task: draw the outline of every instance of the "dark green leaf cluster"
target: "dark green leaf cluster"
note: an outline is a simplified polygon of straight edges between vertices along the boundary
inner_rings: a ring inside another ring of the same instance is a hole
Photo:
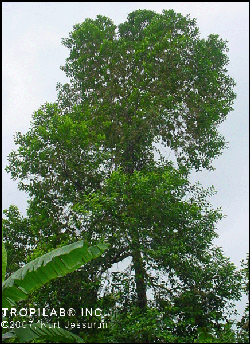
[[[153,141],[157,138],[164,144],[170,147],[176,154],[179,164],[189,168],[212,168],[211,161],[220,154],[225,146],[224,138],[218,133],[218,127],[232,108],[232,104],[235,97],[233,90],[234,82],[227,74],[226,66],[228,62],[227,51],[227,43],[215,35],[210,35],[207,40],[199,38],[199,32],[194,20],[172,11],[165,11],[161,14],[145,10],[138,10],[128,15],[128,20],[116,28],[108,18],[99,16],[94,20],[87,20],[75,27],[69,38],[62,41],[70,50],[70,55],[63,69],[70,78],[74,91],[78,90],[79,102],[89,107],[99,129],[101,123],[107,123],[103,129],[106,136],[105,146],[116,150],[118,162],[123,161],[129,147],[133,147],[134,154],[141,159],[145,159]]]

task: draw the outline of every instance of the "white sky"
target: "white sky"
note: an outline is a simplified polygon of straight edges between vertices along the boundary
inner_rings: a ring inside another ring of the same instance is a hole
[[[161,13],[163,9],[173,9],[183,15],[190,14],[191,18],[196,18],[201,36],[205,38],[210,34],[219,34],[221,38],[228,40],[230,64],[228,66],[229,73],[235,80],[237,84],[235,91],[237,95],[233,112],[229,114],[227,121],[221,125],[221,132],[229,143],[229,147],[215,162],[216,171],[212,172],[203,171],[192,176],[193,181],[200,181],[205,187],[213,184],[218,192],[211,200],[215,207],[222,207],[223,213],[227,215],[218,225],[218,231],[220,238],[215,243],[222,247],[226,255],[238,266],[249,250],[249,236],[248,231],[249,213],[248,209],[249,193],[248,127],[249,89],[249,2],[243,2],[67,2],[3,2],[3,37],[3,76],[2,80],[3,90],[3,113],[2,117],[3,137],[3,170],[7,162],[7,156],[11,150],[15,148],[13,136],[18,130],[24,133],[28,130],[32,113],[47,101],[52,102],[56,100],[56,82],[66,82],[66,77],[58,66],[64,65],[65,59],[68,55],[68,50],[61,45],[61,38],[67,37],[74,24],[83,22],[87,18],[94,18],[99,14],[109,17],[117,24],[125,21],[129,13],[137,9],[149,9]],[[17,182],[12,181],[7,173],[3,171],[3,209],[7,209],[10,204],[16,204],[25,215],[26,205],[26,195],[22,192],[17,190]]]

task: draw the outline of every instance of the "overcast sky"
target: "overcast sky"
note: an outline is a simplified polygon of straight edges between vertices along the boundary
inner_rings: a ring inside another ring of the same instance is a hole
[[[235,90],[237,97],[234,107],[234,111],[230,113],[227,120],[220,126],[220,131],[229,143],[229,147],[215,162],[216,171],[212,172],[203,171],[192,175],[192,181],[199,181],[205,186],[214,185],[218,193],[210,200],[215,207],[222,207],[223,214],[228,215],[218,225],[218,231],[220,238],[215,243],[222,247],[226,255],[238,266],[248,251],[249,239],[248,229],[249,215],[248,207],[249,203],[249,181],[248,177],[249,169],[248,150],[249,96],[249,2],[243,2],[65,2],[3,2],[3,79],[3,116],[2,120],[3,132],[3,170],[7,162],[7,156],[11,150],[15,148],[13,136],[18,131],[25,133],[29,128],[32,113],[46,102],[53,102],[57,99],[56,88],[57,82],[67,82],[66,77],[59,67],[63,65],[68,54],[68,50],[61,45],[61,39],[67,37],[74,24],[83,22],[87,18],[94,18],[99,14],[109,17],[117,24],[125,21],[129,12],[139,9],[149,9],[161,13],[163,9],[172,9],[184,15],[190,14],[191,18],[196,18],[201,37],[205,38],[210,34],[218,34],[223,39],[228,40],[230,62],[228,66],[229,73],[235,80],[237,84]],[[17,190],[17,182],[12,181],[7,173],[3,171],[3,210],[13,204],[17,205],[24,215],[26,212],[26,195],[22,192]]]

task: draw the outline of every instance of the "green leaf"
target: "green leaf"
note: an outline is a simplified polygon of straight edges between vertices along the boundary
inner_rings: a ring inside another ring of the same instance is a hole
[[[107,249],[108,245],[103,243],[90,247],[89,248],[87,243],[83,241],[79,241],[72,244],[61,247],[50,252],[32,261],[11,275],[2,285],[2,301],[3,307],[10,307],[11,303],[8,298],[13,301],[17,301],[26,299],[29,293],[37,289],[54,278],[61,277],[79,268],[94,258],[98,257]]]

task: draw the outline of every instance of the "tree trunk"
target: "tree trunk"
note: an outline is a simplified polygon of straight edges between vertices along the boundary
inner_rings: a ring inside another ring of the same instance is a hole
[[[141,256],[139,248],[138,249],[134,249],[132,257],[133,259],[133,263],[135,271],[135,279],[137,298],[137,303],[139,308],[141,309],[145,309],[147,305],[146,287],[145,276],[146,275],[145,270],[143,265],[143,261]]]

